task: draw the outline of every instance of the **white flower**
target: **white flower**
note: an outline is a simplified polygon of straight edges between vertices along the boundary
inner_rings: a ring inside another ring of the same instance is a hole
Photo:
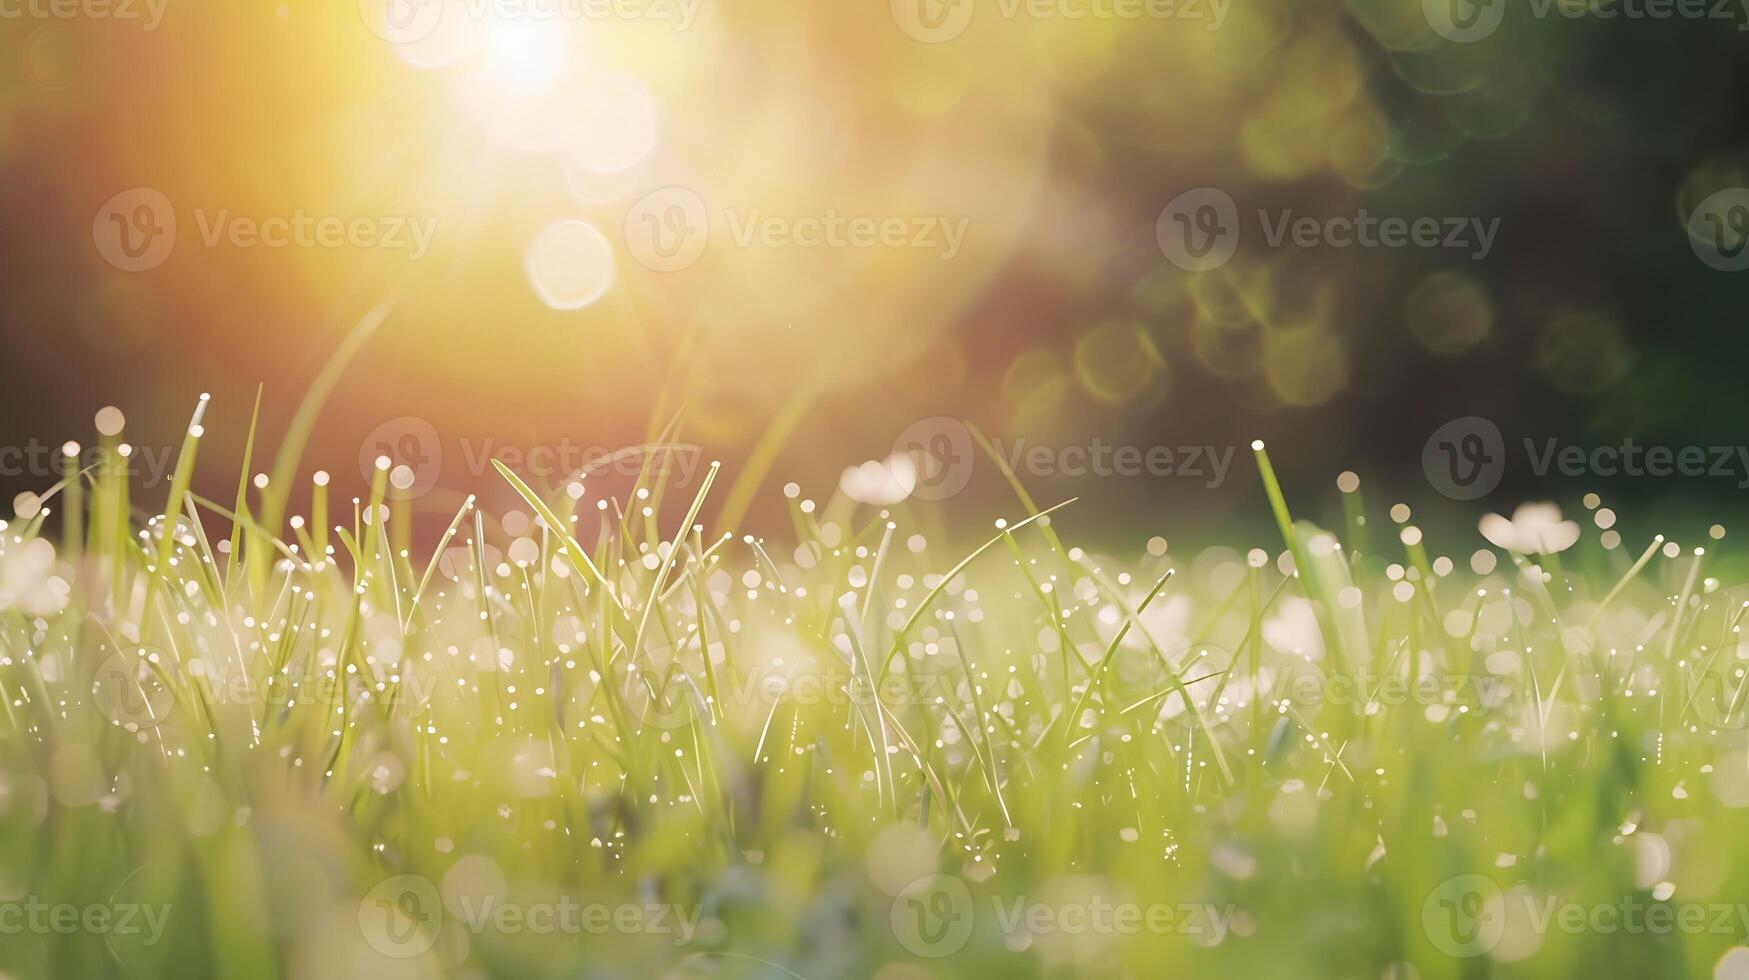
[[[1574,521],[1562,521],[1559,508],[1552,502],[1520,504],[1510,521],[1497,514],[1486,514],[1479,522],[1480,533],[1495,546],[1522,554],[1551,554],[1566,550],[1576,543],[1580,535],[1580,526]]]
[[[917,463],[909,454],[895,453],[884,461],[870,460],[844,471],[840,480],[840,489],[849,497],[857,502],[877,506],[889,506],[905,500],[915,489],[917,481]]]

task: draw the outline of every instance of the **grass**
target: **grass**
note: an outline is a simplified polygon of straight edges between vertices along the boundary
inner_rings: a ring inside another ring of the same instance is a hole
[[[1092,553],[1062,540],[1076,506],[1038,507],[1017,480],[1015,513],[957,549],[924,508],[789,499],[792,536],[736,537],[711,528],[713,469],[683,509],[652,470],[618,500],[584,480],[541,489],[498,467],[527,507],[516,533],[470,498],[428,550],[416,550],[387,465],[363,501],[338,503],[317,479],[308,515],[283,516],[315,411],[302,412],[264,490],[242,479],[228,504],[191,493],[204,399],[159,512],[141,515],[114,432],[101,438],[102,458],[26,505],[0,534],[0,964],[6,976],[779,976],[1202,975],[1327,977],[1738,976],[1749,937],[1749,772],[1738,637],[1749,591],[1718,580],[1701,550],[1605,548],[1593,533],[1556,561],[1428,539],[1371,511],[1351,483],[1332,513],[1391,548],[1362,554],[1293,514],[1260,443],[1256,461],[1281,538],[1276,548],[1180,554],[1137,542],[1131,554]]]

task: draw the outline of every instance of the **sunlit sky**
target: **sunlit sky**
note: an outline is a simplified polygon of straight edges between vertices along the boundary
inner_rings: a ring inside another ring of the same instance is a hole
[[[1597,84],[1616,47],[1597,24],[1540,23],[1466,44],[1442,38],[1418,4],[1373,0],[1325,10],[1211,3],[1175,7],[1173,16],[1074,16],[1076,4],[795,4],[674,0],[536,6],[481,0],[229,5],[193,1],[163,6],[160,19],[7,20],[25,54],[8,89],[12,197],[41,240],[12,239],[8,329],[36,374],[79,362],[79,384],[21,387],[50,436],[67,436],[112,401],[169,439],[195,393],[214,392],[214,430],[238,436],[259,383],[270,434],[348,329],[379,302],[397,308],[336,390],[312,459],[349,478],[360,441],[389,421],[412,417],[454,443],[630,445],[681,412],[681,436],[735,465],[775,431],[783,438],[773,477],[823,478],[885,451],[916,420],[953,415],[1007,438],[1241,446],[1266,434],[1288,467],[1392,453],[1412,466],[1427,433],[1457,413],[1509,418],[1529,403],[1557,406],[1549,425],[1576,432],[1596,405],[1629,431],[1697,415],[1707,398],[1672,411],[1639,391],[1681,362],[1642,310],[1649,297],[1605,282],[1621,247],[1572,229],[1637,220],[1641,263],[1695,303],[1703,337],[1728,279],[1696,262],[1682,223],[1705,197],[1740,180],[1742,160],[1709,136],[1728,120],[1718,102],[1656,102],[1643,87]],[[1604,185],[1636,187],[1599,219],[1595,198],[1528,197],[1509,175],[1542,181],[1613,146],[1620,126],[1656,117],[1655,160]],[[1332,247],[1279,231],[1302,216],[1472,222],[1485,247]],[[1245,239],[1216,269],[1187,272],[1166,245],[1177,203],[1210,188],[1232,200]],[[1690,44],[1700,27],[1668,24],[1657,46]],[[1200,492],[1191,506],[1225,510]]]

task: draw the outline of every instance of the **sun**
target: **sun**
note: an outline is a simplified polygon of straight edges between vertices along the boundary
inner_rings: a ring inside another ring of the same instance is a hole
[[[572,47],[566,32],[554,24],[528,19],[494,19],[484,25],[482,55],[479,66],[480,78],[509,98],[530,98],[550,91],[572,67]]]

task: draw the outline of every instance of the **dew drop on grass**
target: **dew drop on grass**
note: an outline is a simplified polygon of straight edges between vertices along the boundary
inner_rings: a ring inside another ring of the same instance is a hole
[[[101,435],[113,437],[120,434],[125,425],[125,417],[120,409],[113,406],[105,406],[96,413],[94,421],[96,429]]]
[[[41,497],[32,491],[23,491],[15,496],[13,502],[14,512],[19,519],[26,520],[36,517],[42,508]]]
[[[1713,970],[1713,980],[1749,980],[1749,946],[1738,945],[1727,950],[1718,958]]]

